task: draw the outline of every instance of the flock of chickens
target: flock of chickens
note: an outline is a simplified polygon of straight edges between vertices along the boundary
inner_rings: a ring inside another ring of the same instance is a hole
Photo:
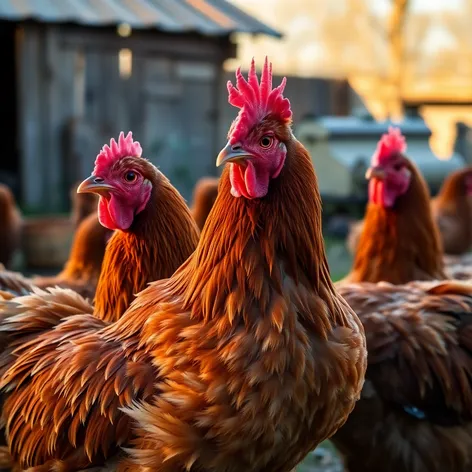
[[[5,269],[0,270],[0,394],[4,440],[0,455],[3,468],[16,471],[55,472],[102,470],[156,472],[290,472],[321,442],[329,437],[341,453],[347,472],[472,472],[472,284],[468,271],[472,264],[465,254],[472,242],[472,168],[459,172],[448,179],[441,194],[431,203],[427,184],[406,154],[406,141],[396,128],[381,138],[366,176],[369,181],[369,201],[364,220],[350,239],[355,256],[351,274],[335,284],[331,281],[321,228],[321,202],[311,156],[291,132],[291,104],[283,95],[285,83],[272,87],[272,68],[266,59],[259,81],[253,61],[246,81],[238,69],[235,86],[228,82],[229,103],[240,109],[216,164],[225,167],[218,182],[210,178],[199,183],[192,211],[166,177],[142,156],[141,145],[128,134],[105,145],[97,157],[92,175],[78,186],[77,193],[98,195],[98,211],[77,215],[78,226],[68,262],[58,277],[31,279]],[[18,215],[7,191],[1,193],[2,241],[15,241],[7,231],[18,227]],[[444,249],[455,255],[447,260]]]

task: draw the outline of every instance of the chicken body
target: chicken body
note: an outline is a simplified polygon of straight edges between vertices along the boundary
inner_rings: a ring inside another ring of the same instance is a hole
[[[19,247],[21,239],[21,235],[22,221],[20,212],[16,205],[14,197],[11,191],[6,185],[0,184],[0,263],[9,268],[11,264],[13,255]]]
[[[206,177],[199,180],[196,185],[194,190],[193,201],[191,212],[200,230],[202,230],[208,216],[215,202],[218,192],[219,179],[212,177]]]
[[[386,283],[340,284],[337,289],[361,318],[366,333],[369,365],[361,398],[346,423],[332,439],[334,443],[344,455],[346,472],[472,472],[472,284],[448,281],[444,282],[414,282],[398,286]]]
[[[470,250],[472,246],[472,168],[469,167],[453,173],[446,179],[438,195],[432,200],[431,205],[434,218],[439,228],[445,253],[452,255],[460,255]]]
[[[331,439],[343,454],[347,472],[441,472],[445,471],[470,472],[472,468],[472,284],[446,280],[440,236],[432,218],[427,186],[416,167],[402,153],[394,152],[382,164],[372,168],[370,185],[376,198],[379,182],[383,182],[385,193],[401,186],[402,178],[408,179],[408,188],[394,199],[394,204],[370,201],[352,272],[335,287],[359,316],[365,328],[368,352],[368,366],[364,388],[360,399],[346,423]]]
[[[361,391],[366,363],[365,340],[359,320],[334,289],[329,276],[321,231],[321,203],[311,159],[302,145],[293,138],[289,125],[274,117],[254,129],[256,143],[264,131],[272,131],[282,145],[273,148],[286,151],[286,159],[277,179],[272,179],[268,188],[254,187],[264,198],[235,197],[229,169],[224,171],[218,196],[196,250],[171,278],[154,282],[140,294],[119,320],[98,330],[96,321],[86,316],[71,317],[35,343],[34,351],[23,345],[2,379],[2,388],[10,392],[5,409],[12,453],[24,468],[34,466],[39,470],[77,470],[102,463],[116,454],[118,471],[195,472],[287,472],[320,442],[334,433],[345,421]],[[129,458],[119,451],[120,445],[130,445]],[[267,164],[254,160],[256,166]]]

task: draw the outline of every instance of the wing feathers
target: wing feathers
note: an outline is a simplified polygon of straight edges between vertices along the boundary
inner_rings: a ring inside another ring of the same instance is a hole
[[[80,296],[69,290],[51,289],[44,291],[37,289],[29,295],[5,302],[0,315],[5,320],[1,330],[11,339],[12,347],[8,355],[1,356],[3,375],[0,382],[0,387],[9,393],[4,404],[4,416],[6,420],[6,432],[11,445],[12,457],[24,468],[43,465],[53,458],[66,462],[73,459],[86,466],[101,461],[115,451],[117,446],[128,441],[130,433],[129,418],[119,409],[131,405],[134,400],[148,398],[153,392],[151,379],[155,377],[152,364],[145,354],[127,349],[124,344],[107,334],[108,324],[92,316],[92,306]]]
[[[472,285],[461,282],[415,282],[398,286],[385,283],[338,284],[337,288],[358,315],[365,327],[369,356],[368,378],[385,401],[405,407],[416,407],[424,412],[429,420],[444,425],[458,425],[472,420]]]

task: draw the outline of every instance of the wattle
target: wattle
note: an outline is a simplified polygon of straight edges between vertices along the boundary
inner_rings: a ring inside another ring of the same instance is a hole
[[[124,231],[128,229],[132,224],[134,217],[133,209],[127,206],[116,198],[113,194],[109,199],[102,197],[100,199],[98,207],[98,217],[101,224],[105,227],[111,230],[116,230],[118,229]]]
[[[245,166],[239,165],[241,164],[232,163],[230,169],[231,192],[233,196],[238,197],[242,196],[248,199],[261,198],[267,194],[269,183],[269,176],[268,172],[256,168],[251,161],[247,161]]]
[[[385,185],[385,182],[377,179],[372,179],[369,183],[369,199],[372,203],[388,208],[392,207],[395,204],[396,194]]]

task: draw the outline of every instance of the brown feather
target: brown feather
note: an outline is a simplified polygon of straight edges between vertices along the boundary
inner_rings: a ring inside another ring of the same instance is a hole
[[[206,177],[200,179],[195,186],[193,197],[193,201],[191,210],[193,218],[194,218],[200,230],[202,230],[204,225],[218,194],[218,189],[219,179],[212,177]]]
[[[445,180],[438,195],[432,200],[431,205],[432,211],[439,228],[445,253],[456,255],[469,251],[472,245],[472,200],[468,193],[466,179],[472,179],[472,167],[467,168],[456,171],[449,175]]]
[[[472,284],[447,282],[415,282],[399,286],[383,283],[339,284],[337,289],[359,316],[365,328],[369,358],[369,366],[361,399],[346,423],[331,439],[346,457],[347,471],[352,472],[372,472],[380,470],[387,472],[440,472],[446,470],[461,472],[472,471]],[[416,407],[424,416],[423,420],[406,413],[404,407]]]
[[[24,295],[31,292],[34,286],[31,280],[25,277],[21,274],[17,272],[13,272],[5,269],[5,267],[0,263],[0,290],[3,296],[4,295],[8,294],[8,297],[13,296],[19,296]]]
[[[0,184],[0,263],[4,265],[8,268],[10,267],[14,253],[19,247],[21,239],[22,220],[20,211],[17,206],[13,195],[10,189],[5,184]]]

